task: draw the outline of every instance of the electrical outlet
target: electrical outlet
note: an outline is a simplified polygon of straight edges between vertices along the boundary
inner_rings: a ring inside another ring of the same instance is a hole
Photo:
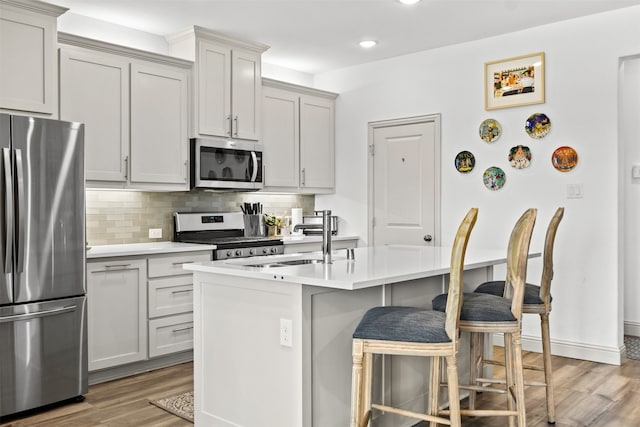
[[[288,319],[284,319],[280,318],[280,346],[292,347],[292,320]]]
[[[148,235],[150,239],[157,239],[162,238],[162,229],[160,228],[150,228],[148,231]]]

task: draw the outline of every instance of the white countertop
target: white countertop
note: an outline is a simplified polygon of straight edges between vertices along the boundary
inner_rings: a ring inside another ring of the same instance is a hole
[[[215,249],[214,245],[182,243],[167,241],[161,242],[124,244],[92,246],[86,253],[86,258],[90,259],[111,257],[143,255],[184,252],[203,251]]]
[[[280,255],[186,264],[184,268],[192,271],[277,281],[351,290],[439,275],[449,272],[451,247],[435,247],[391,245],[390,246],[364,247],[354,249],[355,261],[346,260],[346,251],[334,251],[333,256],[333,263],[329,265],[319,264],[309,264],[293,266],[271,267],[256,267],[251,265],[306,258],[322,259],[322,254],[318,252],[303,254]],[[506,250],[475,250],[469,249],[466,254],[465,269],[488,267],[506,262]],[[541,252],[531,252],[530,258],[539,257]]]
[[[287,236],[282,236],[283,244],[289,244],[313,243],[322,241],[322,235],[310,235],[312,236],[304,235],[291,235]],[[332,241],[357,240],[360,238],[357,236],[339,236],[332,236]]]

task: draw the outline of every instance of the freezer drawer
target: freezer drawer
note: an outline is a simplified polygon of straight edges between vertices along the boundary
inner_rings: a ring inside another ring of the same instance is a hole
[[[88,389],[86,338],[86,300],[83,296],[46,302],[0,307],[0,377],[0,417],[83,395]]]

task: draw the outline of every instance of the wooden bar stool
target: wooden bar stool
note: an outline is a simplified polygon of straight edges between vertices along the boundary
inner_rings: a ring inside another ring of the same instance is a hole
[[[559,207],[550,221],[546,234],[543,257],[543,271],[540,286],[526,283],[523,307],[523,314],[538,314],[540,318],[542,347],[543,353],[543,366],[524,365],[524,369],[544,371],[545,382],[526,381],[525,385],[546,387],[547,420],[548,424],[555,424],[555,411],[551,359],[551,348],[549,328],[549,317],[552,299],[550,290],[554,272],[553,267],[553,251],[555,238],[558,226],[564,216],[564,207]],[[504,296],[504,281],[493,281],[480,284],[473,292]],[[485,363],[503,365],[500,361],[485,360]]]
[[[461,223],[456,234],[451,254],[450,270],[449,297],[444,313],[423,308],[391,306],[374,307],[365,314],[353,334],[353,353],[351,427],[366,427],[371,417],[371,408],[429,422],[432,427],[437,423],[460,427],[458,380],[456,357],[459,346],[459,331],[458,327],[461,302],[463,266],[468,240],[477,218],[477,208],[471,208]],[[420,413],[396,408],[381,404],[371,404],[372,365],[373,354],[422,356],[431,357],[429,396],[426,413]],[[448,419],[438,415],[439,405],[439,388],[441,368],[441,356],[446,359],[451,414]]]
[[[470,383],[458,387],[470,390],[469,409],[460,410],[461,416],[509,416],[509,426],[514,426],[514,419],[517,418],[519,427],[526,427],[526,415],[524,395],[524,381],[522,363],[521,332],[521,322],[527,264],[530,241],[537,213],[537,209],[528,209],[518,220],[511,233],[507,253],[506,297],[477,293],[464,293],[460,319],[460,331],[471,333],[470,359],[471,363]],[[483,338],[485,334],[494,334],[501,333],[505,335],[505,370],[506,376],[505,387],[500,389],[487,387],[482,384],[492,383],[492,379],[482,378],[479,372],[483,365]],[[477,391],[492,391],[507,394],[507,409],[475,409],[475,395]],[[432,302],[434,310],[442,311],[448,302],[448,294],[443,294],[436,297]],[[442,386],[452,387],[448,383]],[[445,414],[451,411],[440,411]]]

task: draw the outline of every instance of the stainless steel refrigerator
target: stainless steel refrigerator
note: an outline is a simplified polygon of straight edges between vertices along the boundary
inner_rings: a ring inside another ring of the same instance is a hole
[[[88,389],[87,354],[85,262],[84,130],[84,124],[0,114],[0,295],[0,417],[64,400],[81,397]]]

